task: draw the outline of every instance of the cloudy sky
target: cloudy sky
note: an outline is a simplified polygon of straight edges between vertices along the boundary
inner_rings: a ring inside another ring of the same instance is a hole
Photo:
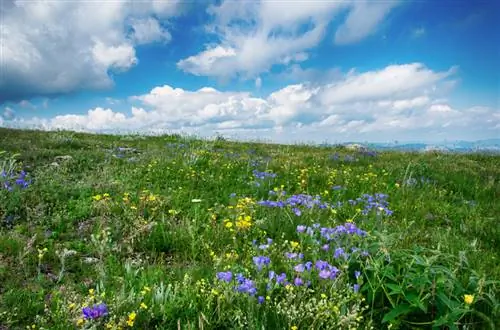
[[[263,139],[281,142],[408,141],[477,140],[500,137],[500,34],[497,23],[500,10],[500,2],[493,0],[386,0],[260,0],[177,1],[173,0],[109,1],[41,1],[1,0],[0,8],[0,126],[103,132],[142,132],[146,133],[179,132],[208,136],[218,134],[241,139]]]

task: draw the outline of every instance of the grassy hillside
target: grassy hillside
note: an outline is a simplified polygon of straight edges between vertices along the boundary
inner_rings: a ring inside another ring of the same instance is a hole
[[[0,329],[128,329],[387,329],[427,329],[434,328],[493,329],[499,326],[500,232],[500,156],[348,151],[344,148],[272,145],[188,139],[175,136],[147,137],[90,135],[67,132],[43,132],[0,129],[0,222]]]

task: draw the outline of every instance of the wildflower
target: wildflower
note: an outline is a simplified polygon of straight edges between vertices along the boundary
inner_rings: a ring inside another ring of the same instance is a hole
[[[302,233],[306,230],[306,226],[302,225],[298,225],[296,229],[296,230],[298,233]]]
[[[231,282],[232,278],[232,272],[228,271],[226,272],[221,272],[217,273],[217,278],[220,280],[222,280],[228,283]]]
[[[305,267],[304,264],[299,264],[295,266],[294,269],[297,272],[301,273],[305,271]]]
[[[264,303],[265,299],[263,296],[259,296],[258,299],[258,303],[260,304]]]
[[[128,316],[127,325],[131,327],[133,327],[135,319],[137,314],[135,312],[131,312]]]
[[[82,326],[84,324],[85,320],[83,318],[79,318],[77,321],[77,326]]]
[[[294,325],[289,329],[292,330],[298,330],[298,327]]]
[[[236,288],[238,292],[247,293],[252,296],[253,296],[256,294],[257,290],[255,287],[255,282],[249,279],[244,279],[242,283]]]
[[[293,208],[293,211],[296,216],[300,216],[302,214],[301,210],[297,208]]]
[[[296,286],[301,286],[305,283],[303,281],[300,277],[296,277],[294,280],[295,287]]]
[[[148,309],[148,306],[143,302],[141,302],[140,307],[140,309],[144,309],[144,310]]]
[[[337,259],[341,257],[344,257],[342,258],[347,259],[347,255],[344,250],[343,248],[339,247],[340,248],[336,248],[334,254],[334,258]]]
[[[95,305],[91,307],[84,307],[82,310],[83,315],[85,319],[96,319],[100,317],[104,316],[108,314],[108,310],[106,304],[102,303],[101,304]]]
[[[360,285],[358,284],[354,284],[353,287],[353,291],[356,293],[358,293],[360,288]]]
[[[262,270],[263,266],[271,264],[270,263],[270,258],[265,256],[255,256],[257,257],[253,257],[254,264],[256,265],[259,271]]]
[[[285,273],[281,273],[281,274],[277,276],[276,281],[279,284],[283,283],[283,281],[284,283],[286,279],[286,275]]]
[[[355,271],[354,274],[355,278],[357,279],[361,276],[361,272],[359,271]]]
[[[291,241],[293,242],[290,242],[292,248],[297,248],[299,245],[299,243],[295,241]]]
[[[464,296],[464,300],[465,304],[470,305],[473,303],[474,299],[474,295],[466,294]]]

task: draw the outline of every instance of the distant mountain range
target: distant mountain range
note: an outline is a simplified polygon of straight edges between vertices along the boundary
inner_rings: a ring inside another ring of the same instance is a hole
[[[488,140],[468,141],[447,141],[435,143],[399,143],[395,142],[391,143],[356,143],[368,147],[369,149],[382,150],[423,151],[437,151],[460,152],[489,152],[500,153],[500,139],[486,139]]]

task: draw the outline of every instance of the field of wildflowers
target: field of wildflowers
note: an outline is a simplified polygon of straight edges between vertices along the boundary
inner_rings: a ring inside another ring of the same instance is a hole
[[[497,329],[500,325],[500,264],[500,156],[481,154],[441,154],[437,153],[359,152],[339,147],[290,146],[194,139],[177,136],[152,137],[91,135],[66,132],[43,132],[0,129],[0,329],[333,329]]]

